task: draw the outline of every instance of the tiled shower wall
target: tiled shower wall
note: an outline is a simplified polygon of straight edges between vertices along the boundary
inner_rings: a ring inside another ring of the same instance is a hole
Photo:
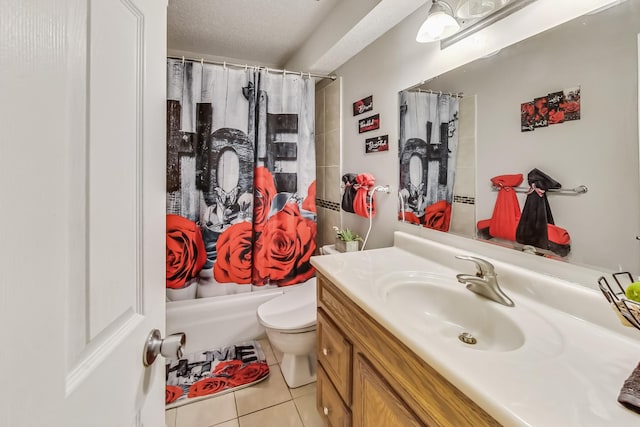
[[[318,218],[317,244],[319,248],[327,244],[333,244],[335,239],[334,225],[340,227],[341,178],[340,174],[341,152],[341,80],[339,76],[336,80],[322,80],[316,85],[315,102],[315,124],[316,164],[317,175],[316,188],[317,192],[316,199]]]
[[[459,137],[456,164],[456,172],[454,184],[454,196],[451,219],[450,232],[470,237],[476,235],[475,200],[476,188],[475,175],[476,115],[476,96],[469,96],[461,99],[459,105]]]

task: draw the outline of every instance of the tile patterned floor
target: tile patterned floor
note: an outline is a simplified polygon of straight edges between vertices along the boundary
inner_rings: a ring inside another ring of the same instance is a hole
[[[315,408],[316,384],[314,383],[294,389],[289,389],[285,382],[279,367],[281,355],[274,351],[266,338],[260,341],[270,368],[270,374],[267,379],[253,386],[185,405],[166,411],[166,427],[322,427],[323,423]]]

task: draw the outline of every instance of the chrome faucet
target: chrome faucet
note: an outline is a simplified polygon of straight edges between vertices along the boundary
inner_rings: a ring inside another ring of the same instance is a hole
[[[457,274],[456,277],[459,282],[466,285],[466,288],[475,293],[485,297],[501,304],[512,307],[516,304],[504,293],[498,284],[497,277],[493,265],[487,261],[483,259],[471,256],[465,256],[459,255],[455,258],[471,261],[475,263],[477,271],[475,275],[467,274]]]

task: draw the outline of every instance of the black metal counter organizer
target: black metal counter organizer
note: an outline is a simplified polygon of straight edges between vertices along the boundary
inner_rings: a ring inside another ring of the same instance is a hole
[[[603,276],[598,279],[598,284],[601,291],[613,307],[621,315],[621,321],[626,325],[625,320],[630,325],[640,330],[640,303],[626,298],[625,287],[634,282],[633,276],[628,272],[620,272],[612,274],[615,285],[610,284],[606,277]]]

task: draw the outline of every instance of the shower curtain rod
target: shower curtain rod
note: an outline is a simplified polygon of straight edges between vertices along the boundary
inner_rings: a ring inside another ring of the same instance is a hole
[[[177,60],[199,62],[202,64],[206,63],[209,64],[227,66],[239,68],[243,68],[248,69],[248,68],[263,69],[270,72],[286,74],[299,74],[303,76],[313,77],[327,79],[336,80],[337,76],[335,75],[325,75],[306,72],[298,72],[289,70],[272,68],[264,66],[259,66],[244,64],[238,64],[224,61],[220,61],[206,60],[203,58],[198,59],[192,58],[187,58],[183,56],[179,57],[172,56],[168,56],[169,59],[175,59]]]
[[[463,98],[465,93],[461,92],[455,93],[448,92],[436,91],[430,89],[426,89],[416,88],[415,89],[411,89],[408,91],[413,92],[423,93],[421,92],[428,93],[442,95],[447,95],[458,98]]]

